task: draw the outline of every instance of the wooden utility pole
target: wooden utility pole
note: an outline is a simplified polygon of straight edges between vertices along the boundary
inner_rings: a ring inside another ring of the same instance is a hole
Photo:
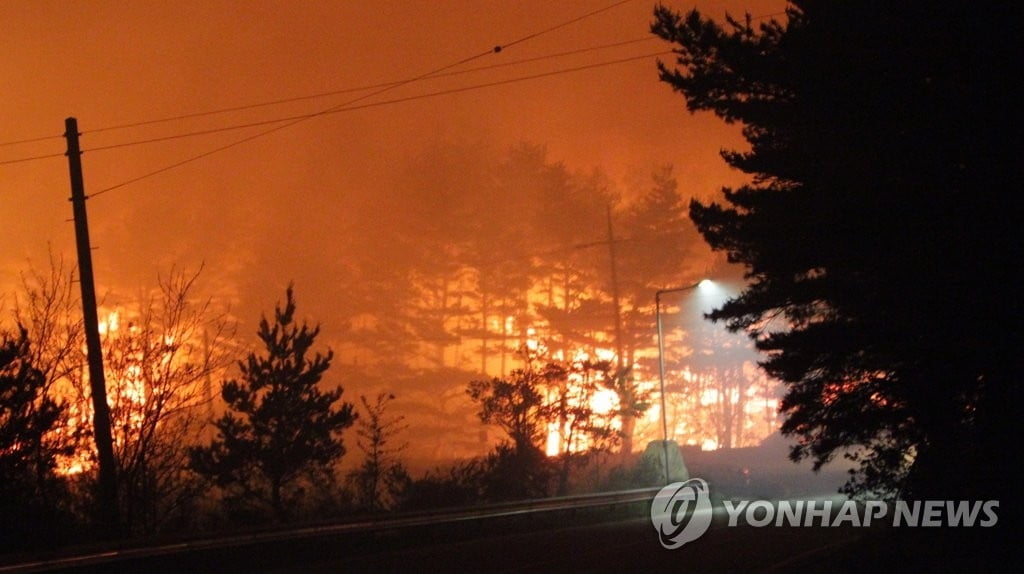
[[[99,466],[99,517],[107,535],[116,533],[118,525],[118,514],[116,463],[113,448],[110,414],[107,398],[92,265],[83,177],[77,120],[72,117],[65,120],[68,159],[75,230],[87,354],[90,389],[93,409],[93,428]]]

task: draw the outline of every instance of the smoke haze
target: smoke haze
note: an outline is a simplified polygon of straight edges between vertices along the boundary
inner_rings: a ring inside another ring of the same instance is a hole
[[[323,324],[323,342],[338,349],[340,365],[369,360],[354,331],[366,327],[367,300],[381,316],[411,295],[403,289],[424,267],[442,267],[454,257],[475,257],[478,264],[510,264],[542,253],[606,239],[604,201],[616,205],[616,217],[654,185],[651,175],[670,163],[682,198],[711,196],[739,179],[719,160],[719,150],[743,146],[738,131],[707,115],[689,116],[682,98],[657,80],[656,59],[672,62],[667,46],[648,34],[652,5],[632,1],[535,37],[530,36],[608,6],[606,2],[477,1],[314,3],[267,2],[105,3],[4,2],[0,9],[0,76],[7,80],[0,94],[0,143],[61,134],[65,116],[79,118],[88,204],[98,291],[116,303],[155,285],[157,275],[172,268],[204,269],[199,289],[230,306],[242,337],[251,337],[261,313],[270,313],[291,280],[295,283],[299,315]],[[66,159],[60,156],[0,166],[0,287],[11,294],[28,262],[44,268],[48,249],[73,262],[74,243]],[[324,111],[382,89],[377,88],[119,130],[97,131],[112,126],[412,79],[474,56],[480,57],[445,71],[453,75],[410,82],[357,102],[356,106],[408,99],[314,118],[133,183],[129,181],[282,124],[274,124],[104,150],[96,148]],[[57,138],[0,147],[0,162],[65,152],[65,141]],[[711,16],[778,13],[783,4],[704,1],[697,6]],[[656,241],[651,248],[688,257],[682,268],[698,273],[711,263],[704,244],[679,247]],[[342,380],[348,399],[374,390]],[[541,74],[549,76],[487,87],[473,87]],[[377,330],[378,348],[399,345]],[[525,186],[544,191],[527,202]],[[570,69],[636,58],[576,72]],[[523,221],[521,236],[508,221]],[[431,92],[470,89],[426,98]]]

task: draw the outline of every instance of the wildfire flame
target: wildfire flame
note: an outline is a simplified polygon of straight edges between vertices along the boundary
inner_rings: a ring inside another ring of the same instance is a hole
[[[109,369],[105,370],[108,406],[113,409],[119,406],[124,415],[113,435],[115,447],[121,446],[126,439],[141,428],[144,422],[144,406],[160,389],[148,387],[140,350],[130,352],[129,362],[121,372],[114,373]],[[68,402],[69,415],[66,425],[53,431],[57,440],[91,433],[93,412],[91,399],[88,395],[88,371],[82,368],[79,384],[66,380],[58,381],[58,391]],[[82,444],[74,453],[57,457],[56,471],[63,475],[74,475],[92,470],[97,463],[92,448],[87,444]],[[98,331],[107,343],[116,343],[121,336],[138,335],[139,329],[132,321],[124,328],[120,310],[112,310],[98,323]],[[169,350],[175,341],[174,336],[166,335],[163,339],[164,351],[157,360],[164,366],[173,360]]]

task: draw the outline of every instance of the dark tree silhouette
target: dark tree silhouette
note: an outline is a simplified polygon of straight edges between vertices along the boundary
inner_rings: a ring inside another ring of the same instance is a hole
[[[739,122],[751,149],[722,153],[728,164],[752,176],[751,184],[725,191],[725,204],[691,202],[690,215],[709,244],[747,267],[748,289],[710,315],[736,329],[749,329],[763,354],[766,371],[786,383],[783,431],[798,438],[791,457],[813,459],[817,468],[850,447],[861,467],[845,488],[852,493],[897,492],[906,497],[992,498],[1011,473],[1006,443],[1021,436],[1022,307],[1016,261],[1021,250],[1020,209],[1008,206],[998,194],[1021,181],[1007,142],[1020,140],[1019,123],[1002,116],[1015,106],[1011,41],[1016,17],[1008,5],[969,2],[913,3],[791,1],[784,22],[731,19],[720,25],[695,11],[684,16],[660,5],[651,31],[675,45],[676,68],[660,63],[661,78],[685,96],[689,111],[711,111],[729,123]]]
[[[48,544],[56,533],[56,522],[61,516],[60,508],[62,485],[55,475],[56,457],[61,454],[70,454],[70,449],[62,449],[49,440],[47,434],[56,427],[65,415],[66,406],[43,393],[47,382],[43,371],[34,366],[27,332],[22,328],[16,338],[4,332],[0,337],[0,518],[0,549],[8,550],[34,544]]]
[[[522,349],[526,364],[525,368],[513,370],[508,377],[471,381],[466,392],[480,408],[478,415],[483,423],[500,426],[512,440],[499,444],[483,461],[484,496],[492,500],[547,496],[554,478],[556,493],[567,494],[571,470],[580,467],[595,453],[608,451],[618,445],[622,437],[610,422],[617,413],[600,416],[591,406],[594,395],[601,387],[613,389],[624,382],[616,379],[615,368],[610,361],[584,361],[580,362],[540,361],[533,351]],[[557,458],[549,458],[545,452],[549,430],[558,428],[559,438]]]
[[[553,412],[545,397],[544,388],[557,384],[565,377],[566,368],[553,363],[537,368],[528,360],[526,368],[513,370],[507,377],[472,381],[465,390],[472,400],[480,405],[479,417],[482,422],[499,426],[513,441],[500,443],[483,461],[483,496],[489,500],[501,500],[544,497],[549,494],[549,483],[553,469],[543,449],[548,423],[552,421]]]
[[[540,369],[527,368],[513,370],[508,377],[473,381],[467,386],[467,393],[472,400],[480,405],[479,418],[486,424],[494,424],[506,432],[512,440],[514,448],[517,452],[522,453],[531,450],[540,450],[546,433],[546,424],[550,418],[542,390],[543,386],[547,385],[565,373],[560,369]]]
[[[201,474],[212,478],[240,503],[268,503],[278,521],[286,518],[288,506],[296,502],[302,492],[297,483],[304,476],[332,476],[332,465],[346,453],[340,433],[353,424],[356,417],[351,403],[340,402],[343,390],[340,386],[326,392],[319,390],[318,384],[330,365],[334,353],[309,355],[320,327],[309,328],[304,322],[301,326],[294,323],[295,304],[293,290],[289,285],[284,307],[277,306],[273,326],[263,317],[257,334],[267,350],[265,355],[250,354],[246,361],[240,361],[241,379],[223,382],[221,395],[229,409],[215,424],[219,436],[208,446],[191,450],[191,467]]]
[[[628,403],[638,410],[628,414],[633,417],[643,411],[635,406],[646,407],[646,393],[636,389],[629,376],[618,370],[612,361],[594,361],[586,360],[563,365],[554,362],[546,367],[552,374],[549,384],[554,383],[547,391],[547,417],[550,425],[557,425],[560,442],[558,450],[557,488],[556,493],[560,495],[568,494],[571,470],[582,466],[598,452],[607,452],[626,441],[627,432],[613,428],[611,419],[616,416],[626,421],[622,408],[605,416],[599,415],[592,406],[594,396],[601,387],[612,390],[620,397],[630,397]]]
[[[408,472],[398,456],[408,443],[395,444],[396,437],[409,427],[404,422],[405,416],[388,414],[388,407],[395,398],[393,394],[379,393],[372,404],[364,395],[359,397],[366,415],[359,418],[357,428],[357,445],[364,455],[363,463],[348,475],[348,480],[355,493],[357,504],[370,511],[386,510],[394,507],[410,480]]]

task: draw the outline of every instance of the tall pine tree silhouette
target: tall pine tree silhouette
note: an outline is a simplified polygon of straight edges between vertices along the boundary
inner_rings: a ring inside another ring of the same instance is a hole
[[[710,246],[745,266],[749,287],[710,315],[754,336],[767,373],[786,383],[782,431],[798,439],[791,456],[822,466],[838,455],[861,465],[846,488],[849,493],[923,499],[991,499],[1016,497],[1014,438],[1022,435],[1024,303],[1020,293],[1021,208],[1005,199],[1006,190],[1019,189],[1021,163],[1012,141],[1020,141],[1020,123],[1005,112],[1019,108],[1012,43],[1019,20],[1009,3],[942,2],[938,3],[790,1],[784,22],[729,18],[722,25],[694,11],[684,15],[659,5],[651,31],[674,45],[675,65],[660,64],[660,78],[684,95],[690,112],[710,111],[728,123],[742,124],[748,150],[722,152],[726,163],[751,177],[748,184],[724,190],[723,202],[691,202],[690,216]]]
[[[191,458],[193,470],[211,478],[227,492],[228,500],[249,505],[269,505],[277,521],[286,518],[288,506],[297,502],[302,492],[300,487],[302,477],[330,476],[333,464],[345,454],[341,432],[352,425],[356,417],[351,403],[340,402],[343,391],[341,385],[326,393],[317,386],[333,359],[333,352],[309,354],[320,328],[294,323],[295,303],[292,286],[288,286],[284,308],[277,306],[273,326],[263,317],[257,334],[265,346],[265,354],[250,353],[246,361],[239,361],[241,378],[223,382],[221,394],[229,410],[214,423],[219,435],[209,446],[192,449]]]

